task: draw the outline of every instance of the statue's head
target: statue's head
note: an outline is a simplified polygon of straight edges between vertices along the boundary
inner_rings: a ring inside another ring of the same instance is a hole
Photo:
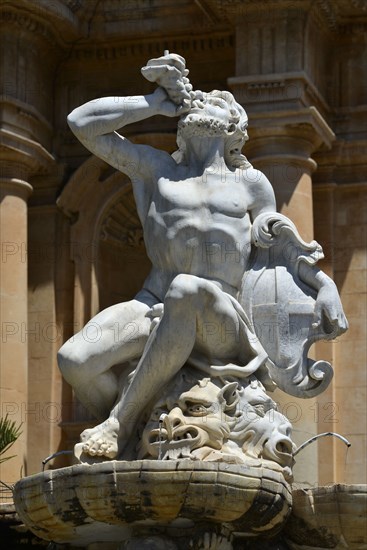
[[[238,168],[247,164],[247,159],[240,153],[245,142],[248,138],[247,132],[248,118],[246,112],[241,105],[237,103],[233,95],[227,91],[222,91],[214,90],[208,93],[197,91],[190,110],[182,116],[178,124],[177,140],[178,150],[172,155],[177,162],[184,162],[185,158],[186,144],[186,140],[194,136],[212,137],[215,136],[223,136],[225,140],[225,161],[229,168]]]

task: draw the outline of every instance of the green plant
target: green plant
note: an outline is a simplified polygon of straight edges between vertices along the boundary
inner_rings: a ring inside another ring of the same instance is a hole
[[[0,455],[4,454],[13,444],[18,438],[21,434],[21,425],[17,426],[15,422],[10,420],[7,415],[4,417],[0,418]],[[14,455],[7,457],[0,457],[0,464],[14,457]]]

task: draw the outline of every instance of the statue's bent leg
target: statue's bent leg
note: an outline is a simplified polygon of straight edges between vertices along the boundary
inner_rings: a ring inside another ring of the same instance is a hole
[[[146,315],[155,301],[147,296],[142,295],[144,302],[139,299],[109,307],[92,318],[82,330],[64,344],[59,351],[58,356],[59,367],[64,377],[73,388],[78,398],[87,409],[98,418],[107,418],[118,396],[118,382],[116,374],[110,370],[112,366],[141,356],[150,332],[151,319]]]
[[[142,412],[163,386],[169,382],[185,363],[196,345],[207,357],[232,358],[238,357],[239,335],[239,326],[238,317],[229,298],[212,282],[190,275],[179,275],[173,281],[165,297],[163,317],[150,336],[141,359],[129,386],[119,402],[112,411],[109,419],[99,426],[83,434],[83,451],[93,455],[115,457],[126,445]]]

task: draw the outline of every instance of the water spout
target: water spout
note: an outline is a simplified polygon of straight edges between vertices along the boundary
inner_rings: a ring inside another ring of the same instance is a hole
[[[73,451],[69,450],[61,450],[63,451],[56,452],[42,460],[42,471],[44,471],[46,464],[52,459],[60,455],[67,454],[73,454]]]
[[[339,434],[332,432],[324,432],[326,433],[319,434],[309,439],[305,442],[299,446],[293,454],[293,456],[295,456],[302,450],[311,443],[318,439],[322,437],[329,436],[333,436],[339,439],[345,443],[348,448],[351,446],[351,443],[344,437]]]
[[[158,438],[159,445],[158,460],[161,460],[162,458],[162,428],[164,421],[164,420],[167,415],[166,413],[162,413],[159,418],[159,440]]]

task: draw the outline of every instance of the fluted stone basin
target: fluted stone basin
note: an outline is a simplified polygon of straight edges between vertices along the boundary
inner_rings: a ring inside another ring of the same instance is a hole
[[[92,465],[81,464],[53,471],[47,471],[20,480],[15,487],[14,498],[17,511],[23,521],[35,534],[44,539],[56,542],[85,546],[94,541],[123,541],[144,531],[175,531],[193,533],[202,527],[222,525],[230,532],[252,537],[276,534],[283,526],[290,512],[292,499],[290,487],[285,481],[281,472],[260,467],[220,463],[198,462],[189,460],[173,461],[142,460],[129,462],[121,461],[110,461]]]
[[[367,549],[367,485],[352,485],[337,484],[333,485],[293,491],[293,506],[292,513],[284,531],[288,545],[292,550],[331,549],[339,550],[344,549],[363,550]]]

